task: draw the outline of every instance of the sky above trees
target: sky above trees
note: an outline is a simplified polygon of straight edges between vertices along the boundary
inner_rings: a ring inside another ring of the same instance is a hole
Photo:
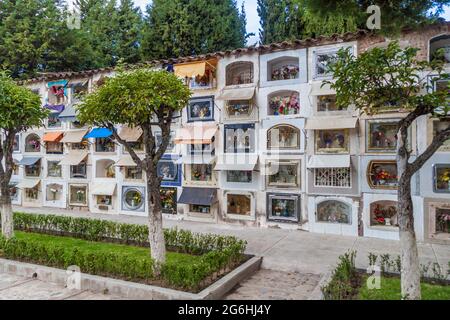
[[[259,41],[259,30],[260,26],[259,17],[257,11],[257,0],[237,0],[239,8],[243,2],[245,2],[245,6],[247,21],[247,32],[256,34],[249,38],[247,44],[251,45]],[[145,8],[147,4],[151,2],[151,0],[134,0],[135,4],[140,7],[143,12],[145,12]],[[450,21],[450,7],[446,7],[445,13],[441,16],[448,21]]]

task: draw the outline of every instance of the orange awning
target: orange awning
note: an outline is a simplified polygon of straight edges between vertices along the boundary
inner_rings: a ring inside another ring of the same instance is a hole
[[[59,142],[61,139],[63,135],[63,133],[61,132],[49,132],[44,134],[43,139],[44,142]]]
[[[205,75],[207,68],[213,68],[214,70],[217,63],[217,60],[209,60],[207,61],[199,61],[187,63],[178,64],[174,65],[174,72],[178,77],[185,78],[187,77],[190,78],[198,76],[202,76]]]
[[[195,126],[191,126],[178,129],[174,141],[175,144],[209,144],[213,142],[213,139],[218,129],[216,125],[199,125]]]

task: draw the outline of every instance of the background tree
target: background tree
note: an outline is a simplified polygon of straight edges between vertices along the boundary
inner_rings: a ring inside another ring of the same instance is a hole
[[[127,72],[122,72],[112,78],[107,78],[103,85],[85,98],[79,107],[79,120],[84,123],[109,128],[112,132],[115,139],[127,150],[138,167],[146,173],[147,198],[149,239],[152,259],[157,262],[157,266],[165,262],[166,255],[165,242],[162,224],[162,209],[160,189],[161,179],[157,172],[157,164],[166,150],[170,140],[170,129],[174,112],[185,107],[191,94],[188,88],[174,74],[163,71],[153,71],[144,69]],[[145,157],[141,160],[129,143],[121,139],[115,127],[116,124],[121,124],[142,129],[145,149]],[[153,129],[158,126],[162,134],[162,143],[157,147]]]
[[[444,6],[449,5],[450,0],[345,0],[331,1],[327,0],[258,0],[258,13],[260,17],[261,28],[260,33],[260,41],[264,44],[281,41],[341,33],[366,28],[366,22],[369,15],[365,12],[369,6],[375,4],[380,6],[382,28],[378,31],[385,35],[396,34],[405,27],[415,27],[440,20],[439,15],[443,13]]]
[[[339,51],[339,60],[329,68],[334,77],[335,83],[330,82],[332,87],[336,89],[337,105],[345,108],[353,103],[358,109],[368,114],[374,114],[381,110],[390,109],[394,112],[404,111],[408,114],[400,120],[397,136],[396,158],[398,173],[398,203],[397,207],[401,252],[401,282],[402,296],[407,299],[421,299],[419,261],[414,226],[413,205],[411,195],[411,183],[412,177],[450,136],[450,127],[437,134],[424,152],[412,160],[408,134],[408,129],[417,118],[423,116],[431,116],[440,119],[448,118],[450,109],[448,103],[447,91],[430,92],[426,77],[431,73],[439,73],[435,81],[449,77],[443,71],[443,61],[438,59],[431,62],[419,61],[416,57],[418,49],[412,48],[400,49],[398,42],[391,42],[387,48],[375,48],[362,54],[355,58],[348,49]]]
[[[160,0],[154,0],[147,8],[142,44],[145,60],[200,54],[242,47],[246,44],[245,21],[245,12],[240,12],[235,0],[219,0],[215,1],[201,0],[174,0],[170,1]]]
[[[13,170],[14,164],[12,154],[16,135],[33,127],[40,127],[48,116],[48,110],[42,108],[39,96],[23,86],[19,86],[8,76],[4,73],[0,73],[0,208],[2,227],[2,235],[8,239],[14,235],[10,189],[9,185]]]

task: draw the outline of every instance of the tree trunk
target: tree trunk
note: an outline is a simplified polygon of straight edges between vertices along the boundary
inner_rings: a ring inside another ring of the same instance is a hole
[[[148,214],[148,221],[149,239],[151,255],[152,258],[155,262],[155,275],[160,275],[161,265],[165,263],[166,259],[166,249],[163,226],[162,211],[161,198],[159,188],[159,184],[157,181],[158,177],[150,172],[147,172],[147,192]],[[156,168],[153,169],[153,173],[156,173]]]
[[[414,226],[413,206],[411,194],[411,174],[408,169],[408,161],[409,155],[406,149],[406,138],[402,139],[400,134],[398,141],[397,165],[399,181],[398,190],[398,203],[397,207],[401,253],[401,293],[403,299],[414,300],[421,300],[419,259]]]
[[[1,203],[0,211],[1,215],[2,230],[2,234],[5,238],[10,239],[15,236],[14,235],[13,214],[9,188],[8,186],[3,186],[1,189],[0,203]]]

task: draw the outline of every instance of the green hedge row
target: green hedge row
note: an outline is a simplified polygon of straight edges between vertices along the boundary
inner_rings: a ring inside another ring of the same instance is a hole
[[[133,281],[138,281],[150,283],[155,280],[161,282],[167,286],[190,291],[197,291],[210,282],[209,277],[223,273],[227,268],[231,268],[242,260],[242,253],[239,248],[233,245],[222,250],[211,251],[201,256],[197,263],[167,263],[162,266],[161,273],[158,277],[154,277],[153,270],[154,266],[151,259],[140,258],[128,253],[118,252],[91,252],[75,247],[66,247],[57,243],[46,243],[30,240],[23,240],[15,238],[10,240],[0,237],[0,256],[11,259],[35,263],[65,269],[72,265],[77,265],[85,273],[120,278]]]
[[[68,235],[74,237],[92,241],[114,241],[124,244],[132,244],[142,246],[148,246],[148,227],[144,225],[127,224],[104,220],[52,215],[34,214],[20,213],[18,212],[14,214],[14,223],[15,229],[32,232]],[[222,250],[228,247],[236,247],[243,252],[247,243],[232,236],[223,236],[211,234],[201,234],[175,228],[173,229],[164,229],[167,248],[174,251],[192,254],[203,254],[215,250]]]
[[[189,254],[201,255],[198,262],[188,264],[172,263],[167,262],[161,268],[161,273],[158,277],[154,277],[153,270],[154,266],[151,259],[140,258],[127,253],[111,252],[93,253],[74,247],[66,247],[57,243],[45,243],[14,238],[8,241],[0,236],[0,256],[7,258],[36,263],[61,268],[66,268],[71,265],[77,265],[85,273],[123,278],[128,280],[145,282],[160,281],[171,287],[193,291],[197,291],[228,270],[232,268],[242,261],[246,246],[246,242],[231,236],[225,236],[193,233],[189,231],[174,229],[164,229],[168,249]],[[146,246],[148,242],[148,228],[143,225],[124,224],[110,221],[49,215],[40,215],[21,213],[14,213],[14,219],[15,229],[28,232],[70,236],[92,241],[111,241],[126,244],[135,244]]]

